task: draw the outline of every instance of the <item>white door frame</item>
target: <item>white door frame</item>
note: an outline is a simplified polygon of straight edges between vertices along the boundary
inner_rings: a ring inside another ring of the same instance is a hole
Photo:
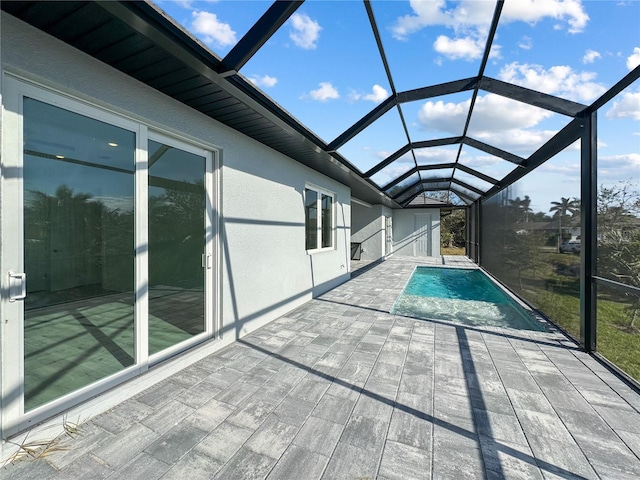
[[[155,364],[191,347],[215,335],[214,327],[215,279],[217,253],[214,240],[214,228],[216,224],[214,216],[216,209],[214,190],[214,153],[209,149],[203,148],[154,130],[149,132],[147,140],[152,140],[205,158],[205,193],[206,197],[205,216],[205,299],[205,331],[189,339],[149,356],[149,365]],[[147,311],[143,318],[147,323],[144,330],[148,332],[148,298],[143,304]],[[143,268],[147,268],[145,272],[145,283],[148,275],[147,249],[144,250],[145,258]],[[144,232],[148,233],[148,210],[144,216]],[[148,354],[148,337],[144,346],[146,357]],[[148,177],[145,173],[145,181],[148,187]],[[145,200],[148,196],[148,189],[145,194]]]

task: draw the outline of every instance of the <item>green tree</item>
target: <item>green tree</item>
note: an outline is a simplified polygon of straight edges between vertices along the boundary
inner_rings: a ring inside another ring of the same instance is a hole
[[[640,191],[634,190],[632,182],[622,182],[612,187],[600,186],[598,193],[597,213],[598,217],[598,270],[602,275],[632,286],[640,287]],[[630,327],[635,329],[635,324],[640,308],[640,296],[625,294],[629,299]]]
[[[465,227],[466,219],[465,210],[461,209],[456,209],[445,214],[441,214],[440,230],[441,234],[441,247],[447,247],[451,248],[456,247],[464,247],[466,242],[465,233]]]
[[[531,206],[530,208],[531,202],[530,196],[526,195],[522,200],[519,196],[514,199],[509,199],[508,202],[509,206],[515,211],[516,215],[516,222],[522,222],[527,223],[529,220],[529,215],[532,211]]]
[[[633,190],[635,185],[630,182],[622,182],[611,187],[607,187],[602,184],[599,188],[597,198],[597,208],[599,236],[606,237],[609,233],[625,231],[633,229],[634,225],[638,225],[638,216],[640,216],[640,192]]]
[[[535,278],[537,274],[537,271],[543,263],[540,247],[543,243],[543,239],[541,234],[527,233],[515,233],[511,238],[507,245],[507,254],[505,258],[505,264],[513,270],[517,271],[520,290],[523,291],[523,275],[524,271],[531,271]]]

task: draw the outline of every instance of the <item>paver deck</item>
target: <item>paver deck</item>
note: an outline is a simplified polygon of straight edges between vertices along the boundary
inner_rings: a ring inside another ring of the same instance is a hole
[[[479,328],[394,316],[389,311],[417,262],[392,258],[127,401],[81,426],[81,435],[60,439],[65,448],[40,459],[14,462],[0,470],[2,480],[79,478],[96,479],[310,479],[463,479],[640,478],[640,396],[591,356],[581,352],[559,332],[538,332]],[[464,266],[469,261],[460,257],[445,257],[421,262]]]

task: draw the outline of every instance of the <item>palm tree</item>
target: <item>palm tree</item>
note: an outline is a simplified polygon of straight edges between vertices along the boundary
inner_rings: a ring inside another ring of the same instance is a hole
[[[521,208],[524,213],[525,217],[525,222],[528,222],[528,214],[533,211],[530,206],[531,202],[531,198],[527,195],[526,194],[524,198],[521,202]]]
[[[571,199],[562,197],[560,202],[551,202],[552,206],[549,211],[551,212],[555,212],[553,215],[558,217],[559,232],[558,241],[558,251],[560,251],[560,245],[562,241],[562,218],[566,216],[569,213],[573,214],[579,211],[580,207],[579,201],[575,198]]]
[[[519,196],[514,199],[508,200],[509,206],[514,208],[518,213],[520,218],[519,219],[521,222],[523,218],[525,223],[529,222],[528,221],[528,213],[533,211],[530,207],[531,201],[530,196],[526,195],[522,200]]]

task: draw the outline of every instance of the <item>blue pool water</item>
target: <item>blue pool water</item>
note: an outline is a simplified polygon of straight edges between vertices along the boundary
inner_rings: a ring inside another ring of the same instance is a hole
[[[467,325],[488,326],[529,330],[544,331],[544,327],[531,316],[481,271],[477,269],[458,269],[434,267],[417,267],[408,283],[392,309],[392,313],[428,319],[443,320]]]

